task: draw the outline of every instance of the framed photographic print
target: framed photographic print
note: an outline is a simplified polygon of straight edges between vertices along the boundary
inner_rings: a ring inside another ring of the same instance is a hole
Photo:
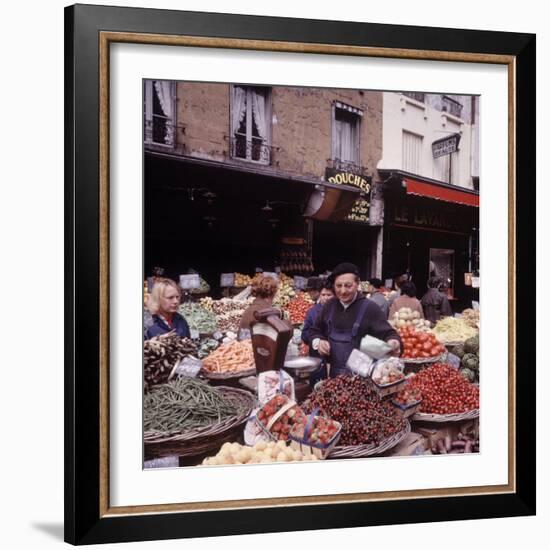
[[[68,543],[84,544],[527,515],[535,514],[535,370],[517,366],[534,364],[534,322],[526,297],[534,290],[535,178],[535,36],[527,34],[81,5],[66,8],[66,289],[66,489],[65,536]]]

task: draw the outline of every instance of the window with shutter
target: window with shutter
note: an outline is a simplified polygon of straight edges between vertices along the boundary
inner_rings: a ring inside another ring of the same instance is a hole
[[[175,82],[171,81],[149,80],[145,80],[144,107],[144,142],[173,147],[175,143]]]
[[[402,136],[403,136],[402,151],[402,164],[403,170],[415,174],[421,174],[421,156],[422,152],[423,136],[412,133],[404,130]]]
[[[334,108],[333,130],[332,135],[333,139],[332,156],[334,160],[344,163],[350,163],[358,166],[360,163],[360,127],[361,115],[359,110],[341,105],[336,105]]]
[[[232,133],[231,144],[232,157],[264,164],[270,164],[271,116],[271,96],[269,88],[234,85],[232,89],[231,116]]]

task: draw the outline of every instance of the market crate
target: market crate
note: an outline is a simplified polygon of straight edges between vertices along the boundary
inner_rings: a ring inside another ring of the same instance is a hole
[[[408,418],[419,411],[421,406],[422,400],[413,403],[405,406],[396,402],[392,398],[392,405],[396,407],[400,411],[404,418]]]
[[[339,422],[327,419],[323,419],[333,423],[337,428],[337,430],[333,437],[325,444],[320,443],[309,440],[309,436],[301,437],[297,434],[297,425],[294,426],[289,435],[290,445],[292,448],[300,451],[306,455],[312,454],[316,456],[320,459],[325,459],[331,452],[337,444],[341,434],[342,428],[341,424]],[[316,422],[322,417],[312,414],[308,418],[304,432],[313,430]],[[310,428],[307,424],[310,423]]]
[[[300,420],[305,416],[302,410],[295,401],[291,400],[285,395],[281,394],[277,394],[262,407],[258,411],[256,415],[256,421],[265,433],[273,440],[287,440],[292,426],[295,422]],[[279,433],[277,427],[279,421],[284,424],[286,423],[289,427],[284,429],[286,433]],[[268,414],[274,405],[279,407],[273,414]],[[262,413],[270,416],[264,421]]]
[[[383,385],[378,385],[373,379],[373,384],[380,397],[385,397],[391,395],[400,391],[407,383],[407,378],[402,379],[398,380],[389,384]]]

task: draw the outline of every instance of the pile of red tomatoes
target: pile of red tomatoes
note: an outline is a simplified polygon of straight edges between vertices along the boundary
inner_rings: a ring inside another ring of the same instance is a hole
[[[403,327],[398,330],[400,336],[403,342],[404,348],[402,357],[416,359],[437,357],[446,351],[445,346],[438,341],[433,333],[420,332],[411,327]]]
[[[410,379],[407,387],[411,390],[420,390],[422,397],[421,411],[434,414],[448,414],[465,412],[479,408],[479,388],[469,382],[461,376],[457,370],[447,364],[441,363],[437,363],[422,370]]]
[[[292,324],[299,324],[303,323],[306,317],[307,313],[312,306],[312,302],[309,297],[306,293],[299,293],[296,297],[289,302],[287,309]]]

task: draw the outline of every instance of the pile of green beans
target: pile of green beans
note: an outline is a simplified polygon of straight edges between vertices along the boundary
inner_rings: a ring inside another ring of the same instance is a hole
[[[230,417],[246,412],[246,406],[227,400],[220,391],[201,380],[183,377],[156,387],[144,395],[144,430],[166,434],[177,432],[185,432],[207,426],[216,424]]]

